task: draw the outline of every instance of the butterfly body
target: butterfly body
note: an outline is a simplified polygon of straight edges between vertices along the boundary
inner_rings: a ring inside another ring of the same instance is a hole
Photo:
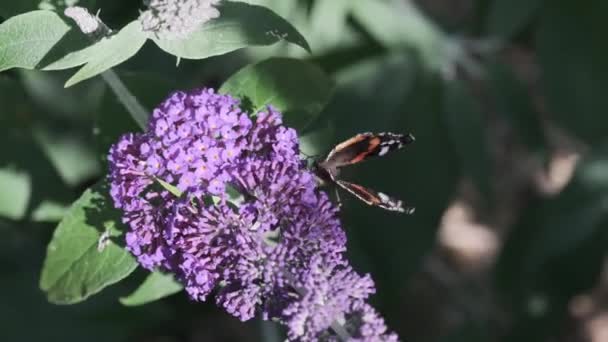
[[[313,166],[318,177],[323,183],[334,183],[368,204],[392,211],[404,212],[409,214],[414,212],[414,207],[404,207],[401,201],[393,198],[381,192],[378,192],[360,185],[344,181],[338,178],[340,168],[346,166],[362,162],[372,157],[379,156],[383,156],[392,151],[397,150],[408,144],[412,143],[415,139],[411,134],[379,133],[366,132],[358,134],[343,142],[337,145],[330,151],[325,159],[321,161],[316,161]]]

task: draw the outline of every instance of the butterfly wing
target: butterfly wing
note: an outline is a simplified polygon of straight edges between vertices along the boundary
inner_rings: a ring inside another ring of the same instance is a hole
[[[377,206],[384,209],[392,211],[403,212],[407,214],[412,214],[416,208],[405,206],[404,208],[402,201],[393,198],[381,192],[377,192],[373,190],[360,185],[340,180],[335,180],[336,184],[348,191],[369,205],[373,206]]]
[[[358,163],[372,156],[382,156],[391,151],[399,149],[415,140],[411,134],[404,134],[406,135],[385,132],[383,133],[375,133],[368,132],[358,134],[339,144],[330,152],[325,160],[321,164],[326,168],[332,170],[347,165]]]

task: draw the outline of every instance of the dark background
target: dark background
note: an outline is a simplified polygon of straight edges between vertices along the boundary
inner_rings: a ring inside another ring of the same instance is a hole
[[[176,60],[149,43],[131,60],[116,69],[129,87],[150,109],[172,90],[219,85],[240,67],[270,56],[289,56],[311,60],[338,82],[334,97],[319,119],[301,133],[303,150],[310,154],[323,153],[340,141],[362,131],[412,132],[418,140],[404,151],[347,170],[342,177],[394,195],[417,207],[415,215],[407,216],[368,207],[343,193],[343,220],[349,239],[349,256],[358,271],[371,273],[378,287],[372,302],[405,341],[608,341],[608,274],[605,261],[608,238],[608,43],[608,1],[560,0],[419,0],[412,3],[402,0],[256,0],[288,19],[306,36],[314,51],[312,56],[295,46],[282,45],[245,50],[201,61]],[[73,71],[46,73],[13,69],[0,75],[0,341],[274,341],[275,326],[254,321],[243,324],[209,303],[190,303],[183,293],[140,308],[124,308],[116,299],[132,291],[146,274],[142,271],[81,304],[66,306],[48,304],[37,283],[47,244],[64,208],[105,173],[105,153],[118,134],[138,128],[98,77],[65,90],[62,85]],[[101,7],[101,19],[115,29],[136,17],[143,6],[137,1],[99,0],[86,2],[93,13]],[[0,19],[19,13],[4,0],[0,7]],[[23,11],[34,9],[36,1],[23,1]]]

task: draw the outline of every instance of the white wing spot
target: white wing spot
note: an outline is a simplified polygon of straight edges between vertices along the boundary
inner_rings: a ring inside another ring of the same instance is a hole
[[[378,195],[383,202],[386,202],[390,200],[390,197],[387,195],[383,193],[379,192]]]

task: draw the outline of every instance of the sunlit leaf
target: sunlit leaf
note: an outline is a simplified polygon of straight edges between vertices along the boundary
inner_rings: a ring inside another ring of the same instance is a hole
[[[337,45],[340,45],[350,38],[351,36],[347,21],[353,1],[349,0],[322,0],[320,1],[315,1],[311,9],[310,22],[311,37],[314,37],[314,47],[317,52],[321,49],[333,48]]]
[[[332,93],[333,83],[323,71],[314,65],[296,59],[282,58],[272,58],[244,68],[228,79],[221,88],[220,92],[227,93],[237,97],[245,99],[247,103],[252,105],[254,112],[261,110],[270,105],[282,112],[287,125],[302,130],[318,116],[328,101]]]
[[[270,45],[282,41],[286,41],[298,45],[307,50],[311,50],[304,37],[288,22],[267,8],[241,2],[225,1],[219,6],[220,17],[204,24],[196,31],[186,38],[179,40],[164,40],[153,37],[154,42],[163,50],[178,57],[192,59],[201,59],[230,52],[247,46],[264,45]]]
[[[31,217],[32,221],[39,222],[57,222],[61,220],[64,216],[69,208],[63,204],[46,200],[48,201],[42,201],[39,206],[35,208],[32,212]]]
[[[35,130],[35,137],[48,158],[52,163],[66,184],[75,186],[100,174],[100,164],[93,148],[88,144],[89,140],[87,136],[78,136],[59,133],[43,127],[40,127]]]
[[[22,219],[26,213],[31,193],[31,181],[30,177],[26,172],[12,169],[8,167],[0,170],[0,216],[6,217],[15,220]]]
[[[85,191],[81,197],[73,204],[57,227],[47,250],[47,255],[43,267],[40,282],[41,289],[46,292],[48,301],[59,304],[69,304],[82,301],[106,287],[119,281],[129,275],[136,268],[137,263],[133,256],[113,240],[122,239],[117,211],[113,209],[106,187],[101,183]]]
[[[38,10],[12,17],[0,24],[0,71],[18,67],[19,68],[33,69],[50,62],[70,51],[84,47],[83,35],[70,27],[57,13],[50,11]]]
[[[422,13],[412,1],[396,1],[390,2],[370,0],[351,1],[352,16],[370,33],[373,38],[388,48],[405,47],[412,48],[420,54],[423,61],[433,68],[440,68],[446,57],[444,49],[445,38],[439,27]]]
[[[19,71],[21,82],[25,91],[35,105],[43,108],[52,116],[76,122],[82,122],[88,125],[90,121],[90,113],[98,108],[106,85],[102,82],[89,82],[65,89],[63,86],[67,77],[69,77],[69,71],[55,72],[47,72],[39,70],[27,70],[23,69]]]
[[[120,298],[120,302],[124,305],[129,306],[134,306],[146,304],[180,292],[184,287],[176,281],[172,275],[159,272],[152,272],[136,290],[128,296]]]
[[[66,82],[65,86],[68,87],[86,79],[93,77],[125,61],[137,53],[141,49],[147,38],[146,34],[141,29],[141,24],[137,21],[133,21],[122,29],[117,33],[109,37],[104,38],[91,47],[86,49],[86,53],[82,52],[87,63],[70,78]]]

